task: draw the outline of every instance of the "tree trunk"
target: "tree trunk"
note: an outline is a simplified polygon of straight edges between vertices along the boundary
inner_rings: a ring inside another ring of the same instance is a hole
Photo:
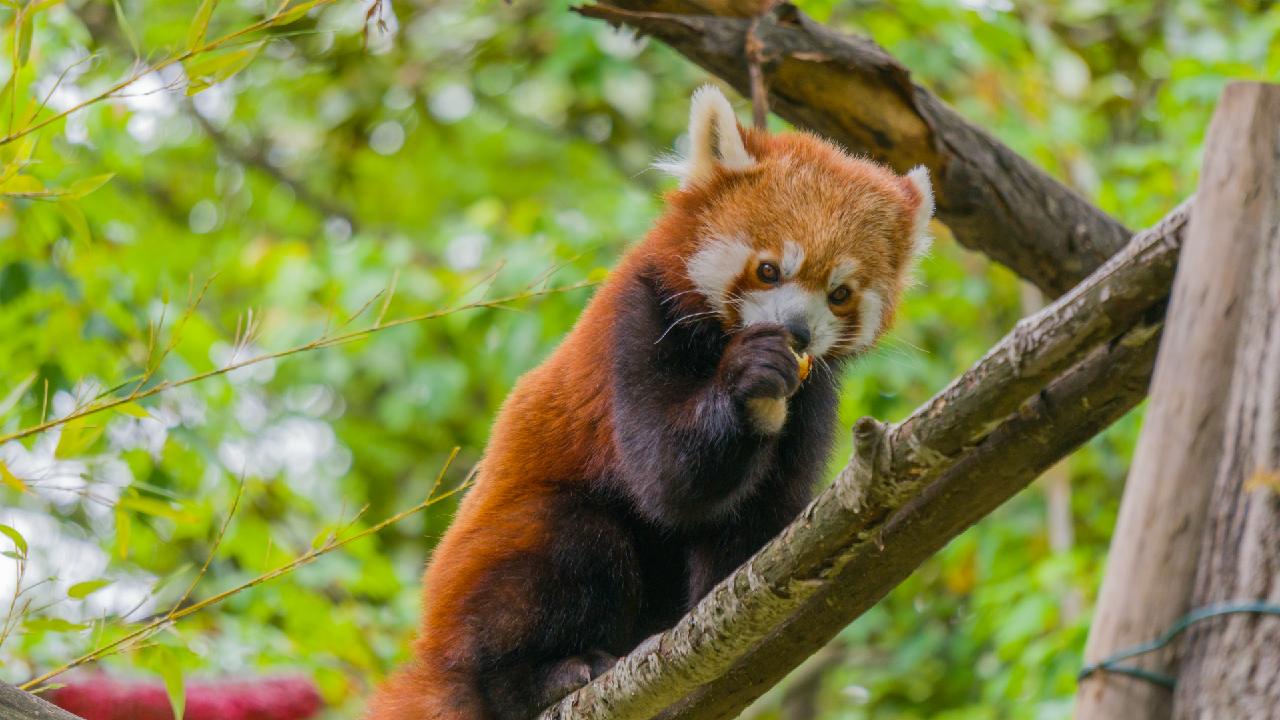
[[[1229,87],[1219,113],[1229,113],[1233,155],[1221,159],[1218,178],[1206,174],[1206,184],[1218,181],[1230,198],[1230,220],[1244,231],[1235,241],[1251,244],[1250,272],[1241,277],[1240,301],[1242,320],[1229,394],[1224,389],[1218,395],[1228,397],[1221,457],[1213,481],[1207,521],[1200,550],[1192,606],[1197,608],[1231,603],[1264,602],[1280,607],[1280,85],[1239,84]],[[1189,632],[1183,648],[1174,708],[1174,718],[1265,718],[1280,714],[1280,616],[1248,613],[1221,616],[1196,623]],[[1221,238],[1231,237],[1229,227],[1220,225]]]
[[[1265,229],[1260,213],[1276,184],[1274,88],[1236,83],[1225,92],[1209,129],[1201,184],[1188,229],[1157,362],[1146,419],[1128,479],[1093,626],[1085,652],[1086,665],[1097,663],[1119,651],[1156,638],[1188,611],[1213,476],[1223,449],[1223,431],[1228,413],[1223,401],[1231,382],[1242,318],[1249,306],[1246,292]],[[1082,680],[1077,700],[1077,716],[1094,720],[1162,720],[1170,716],[1171,694],[1165,687],[1131,676],[1101,670]],[[1162,672],[1171,659],[1167,649],[1126,660],[1127,665]],[[1258,130],[1267,121],[1264,97],[1270,97],[1270,136]]]

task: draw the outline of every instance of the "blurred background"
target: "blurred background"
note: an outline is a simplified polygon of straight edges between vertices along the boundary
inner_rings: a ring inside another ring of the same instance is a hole
[[[456,486],[481,454],[494,412],[516,378],[543,358],[571,326],[592,291],[555,289],[601,279],[626,245],[642,237],[673,182],[646,167],[659,154],[681,144],[691,90],[708,77],[669,49],[572,14],[563,2],[295,2],[284,18],[272,1],[3,0],[0,129],[13,132],[88,102],[84,108],[0,145],[0,438],[95,402],[383,323],[494,298],[526,296],[379,330],[333,347],[312,347],[156,393],[0,447],[0,632],[0,679],[18,684],[113,640],[175,606],[200,601],[423,501],[454,446],[461,448],[440,487]],[[901,0],[798,3],[822,22],[873,37],[960,112],[1135,229],[1148,225],[1194,191],[1202,134],[1226,79],[1280,75],[1280,7],[1268,0]],[[1125,419],[947,548],[747,714],[757,718],[1066,718],[1140,411]],[[97,664],[120,677],[201,679],[295,672],[315,679],[333,718],[353,717],[372,685],[404,657],[417,617],[420,570],[457,504],[457,495],[275,580],[250,587]],[[943,227],[891,337],[846,375],[840,420],[900,419],[975,360],[1037,302],[1008,271],[955,246]],[[210,52],[151,71],[177,53],[253,26]],[[111,100],[94,98],[130,78]]]

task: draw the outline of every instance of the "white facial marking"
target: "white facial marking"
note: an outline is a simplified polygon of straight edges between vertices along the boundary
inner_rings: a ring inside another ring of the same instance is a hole
[[[828,292],[834,290],[840,286],[851,281],[857,268],[856,262],[852,260],[841,260],[835,267],[829,277],[827,288]]]
[[[748,400],[747,405],[756,428],[765,434],[775,434],[779,432],[785,423],[787,414],[787,400],[783,398],[755,398]]]
[[[883,308],[883,302],[880,294],[874,290],[869,289],[862,293],[858,312],[859,318],[859,327],[855,341],[857,349],[864,349],[869,348],[876,338],[881,328]]]
[[[829,309],[825,293],[809,290],[794,283],[788,283],[766,290],[753,290],[744,294],[740,310],[743,327],[761,323],[785,324],[790,319],[802,317],[810,329],[811,340],[806,352],[812,355],[821,356],[829,350],[840,335],[840,322]]]
[[[687,274],[697,290],[704,295],[715,310],[723,314],[726,310],[726,295],[731,284],[737,278],[754,254],[753,250],[739,237],[717,237],[707,240],[702,246],[688,261],[686,267]]]
[[[921,195],[921,202],[916,211],[912,226],[913,256],[919,257],[927,253],[931,244],[932,238],[929,232],[929,222],[935,211],[935,202],[928,170],[924,165],[913,168],[907,175],[908,179]]]
[[[791,278],[795,276],[803,264],[805,257],[804,250],[798,245],[790,241],[786,241],[783,247],[783,251],[781,263],[781,271],[784,278]]]

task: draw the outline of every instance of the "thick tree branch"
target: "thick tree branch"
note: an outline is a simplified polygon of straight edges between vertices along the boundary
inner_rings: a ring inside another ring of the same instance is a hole
[[[902,171],[923,163],[934,174],[939,216],[963,245],[992,256],[1054,298],[1075,285],[1126,243],[1131,233],[1102,211],[961,117],[931,93],[913,83],[907,70],[871,40],[835,32],[813,21],[786,2],[760,18],[753,32],[761,43],[770,108],[789,121],[840,142],[854,152],[866,153]],[[619,0],[577,8],[583,15],[633,27],[668,44],[749,97],[750,82],[745,42],[753,20],[723,14],[745,15],[743,3],[720,0]]]
[[[78,716],[74,715],[34,695],[25,692],[4,682],[0,682],[0,718],[7,720],[83,720]]]
[[[982,360],[902,423],[886,426],[865,417],[854,430],[855,454],[849,465],[792,525],[716,588],[672,629],[644,644],[605,675],[543,714],[544,719],[640,720],[649,717],[730,718],[887,593],[936,550],[1136,404],[1144,396],[1189,208],[1184,204],[1153,229],[1139,234],[1123,251],[1066,296],[1020,324]]]

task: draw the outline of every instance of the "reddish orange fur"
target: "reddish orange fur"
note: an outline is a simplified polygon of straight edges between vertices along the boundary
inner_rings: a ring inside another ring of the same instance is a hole
[[[718,171],[711,182],[667,194],[667,211],[648,236],[631,254],[660,259],[669,272],[666,280],[671,287],[682,291],[693,287],[684,272],[684,262],[696,247],[692,240],[704,229],[726,235],[743,230],[749,242],[759,250],[780,254],[782,240],[786,237],[802,244],[807,254],[800,281],[818,289],[837,262],[851,255],[857,256],[864,285],[882,288],[885,301],[883,329],[890,327],[897,301],[910,277],[904,272],[913,251],[911,223],[923,197],[911,183],[879,164],[848,156],[843,150],[816,136],[805,133],[773,135],[755,129],[743,130],[746,149],[759,161],[757,167],[744,172]],[[745,267],[734,289],[761,287],[757,279]],[[853,302],[834,311],[841,315],[856,314],[857,304]],[[681,297],[691,310],[698,300],[687,295]],[[730,315],[727,325],[737,320]]]
[[[856,243],[860,277],[885,290],[884,328],[889,325],[911,251],[911,219],[922,198],[908,182],[883,167],[849,157],[828,143],[806,134],[771,135],[744,130],[746,147],[759,163],[747,172],[719,172],[707,182],[667,194],[667,210],[644,240],[628,252],[559,348],[541,365],[521,378],[501,409],[475,485],[437,549],[426,573],[422,634],[413,645],[413,661],[388,681],[372,701],[367,717],[379,720],[433,720],[479,716],[479,700],[456,669],[467,665],[470,636],[460,624],[468,594],[486,571],[511,556],[538,552],[549,531],[540,512],[556,489],[600,475],[617,460],[611,417],[610,338],[622,281],[655,262],[672,290],[692,290],[684,266],[704,228],[750,230],[750,239],[763,249],[772,248],[785,236],[803,244],[807,254],[802,282],[822,283],[833,265]],[[511,589],[510,615],[496,619],[513,638],[527,631],[523,597]],[[699,301],[691,292],[678,300],[692,309]]]

